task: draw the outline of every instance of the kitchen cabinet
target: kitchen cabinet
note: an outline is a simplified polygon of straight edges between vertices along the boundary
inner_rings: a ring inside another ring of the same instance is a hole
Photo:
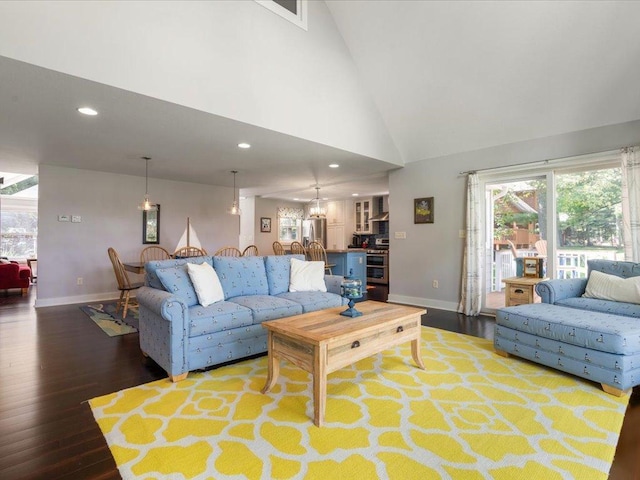
[[[365,292],[366,290],[366,251],[361,249],[353,250],[345,250],[343,251],[327,249],[327,259],[329,264],[336,264],[332,269],[332,273],[335,275],[340,275],[345,277],[350,275],[354,278],[361,280]]]
[[[360,234],[372,234],[372,223],[370,219],[372,215],[372,198],[362,198],[354,201],[355,229],[355,233]]]
[[[341,250],[345,249],[345,229],[344,225],[328,225],[327,228],[327,242],[326,249]]]
[[[345,222],[344,213],[345,208],[343,199],[338,201],[331,201],[327,203],[327,212],[326,217],[328,226],[333,225],[344,225]]]

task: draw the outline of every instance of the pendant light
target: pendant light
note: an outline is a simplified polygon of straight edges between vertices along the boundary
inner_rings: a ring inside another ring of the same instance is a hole
[[[309,217],[316,218],[323,218],[327,215],[325,209],[321,206],[319,197],[319,193],[320,187],[316,185],[316,199],[311,200],[309,210]]]
[[[157,205],[153,204],[149,199],[148,190],[148,163],[151,158],[146,156],[141,158],[145,160],[145,193],[143,201],[138,207],[139,210],[149,211],[153,211],[157,210]]]
[[[231,206],[228,210],[228,213],[234,215],[241,215],[241,211],[239,207],[238,201],[236,199],[236,174],[239,172],[234,170],[230,172],[233,173],[233,202]]]

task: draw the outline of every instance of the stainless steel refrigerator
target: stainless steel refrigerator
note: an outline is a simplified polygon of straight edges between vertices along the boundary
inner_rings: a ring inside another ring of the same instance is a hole
[[[303,221],[303,245],[306,247],[310,242],[315,241],[319,242],[326,247],[327,233],[326,218],[310,218]]]

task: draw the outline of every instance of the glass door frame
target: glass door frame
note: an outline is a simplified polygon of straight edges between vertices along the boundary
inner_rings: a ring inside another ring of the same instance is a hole
[[[547,278],[556,278],[556,266],[555,262],[557,247],[557,205],[555,192],[556,186],[556,174],[575,172],[604,168],[619,167],[621,162],[619,150],[612,151],[529,164],[516,165],[478,172],[479,187],[483,193],[480,197],[480,209],[482,213],[481,226],[483,233],[483,257],[482,264],[485,270],[482,274],[482,304],[481,313],[495,316],[495,309],[487,307],[487,277],[491,272],[493,251],[493,225],[492,208],[487,193],[487,186],[495,184],[540,179],[546,179],[546,198],[547,264]]]

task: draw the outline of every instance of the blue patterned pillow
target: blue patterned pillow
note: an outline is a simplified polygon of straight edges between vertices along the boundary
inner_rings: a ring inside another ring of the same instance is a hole
[[[157,269],[155,272],[165,290],[173,294],[178,297],[190,307],[198,304],[198,299],[193,285],[188,274],[186,263],[185,264],[169,268],[161,269]]]
[[[291,258],[295,258],[299,260],[305,260],[304,255],[273,255],[265,257],[265,264],[269,290],[269,295],[277,295],[289,291]]]
[[[213,256],[213,266],[220,280],[226,299],[238,296],[255,295],[268,295],[269,291],[264,260],[262,256],[240,257],[229,257]]]

